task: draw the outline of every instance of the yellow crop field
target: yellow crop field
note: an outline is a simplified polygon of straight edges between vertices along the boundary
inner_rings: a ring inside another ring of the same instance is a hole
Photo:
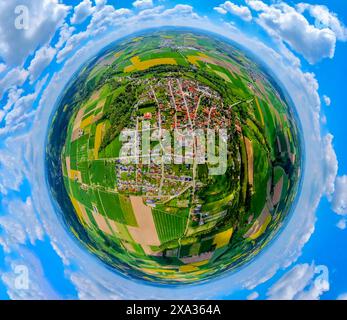
[[[265,124],[263,114],[260,106],[259,101],[257,96],[255,96],[255,99],[256,105],[258,109],[259,114],[260,114],[262,125],[263,125]]]
[[[219,233],[214,237],[213,245],[214,244],[216,245],[216,249],[220,248],[228,244],[232,235],[233,231],[233,228],[231,228],[227,230]]]
[[[214,72],[223,79],[227,82],[231,82],[231,80],[228,76],[228,75],[222,72],[215,70]]]
[[[246,147],[247,156],[248,172],[248,180],[250,185],[254,185],[254,164],[253,145],[251,141],[247,138],[245,137],[244,139]]]
[[[271,221],[271,215],[268,215],[266,218],[266,219],[263,224],[259,229],[258,231],[251,235],[250,236],[249,238],[253,240],[254,240],[261,236],[265,231],[267,227]]]
[[[159,65],[177,65],[177,61],[175,59],[171,58],[160,58],[143,61],[142,62],[138,56],[131,58],[130,60],[132,63],[132,65],[125,67],[124,72],[126,73],[134,71],[143,71],[151,67]]]
[[[95,137],[94,146],[94,159],[97,160],[98,158],[98,154],[99,150],[102,140],[104,129],[105,124],[103,123],[101,123],[97,125]]]
[[[182,272],[190,272],[199,270],[199,268],[191,264],[187,265],[184,265],[179,267],[179,271]]]
[[[86,212],[85,213],[85,209],[82,204],[79,203],[74,197],[70,196],[71,201],[76,211],[78,217],[80,221],[83,225],[89,224],[90,222],[89,218]]]
[[[209,58],[206,54],[200,53],[199,52],[197,56],[187,56],[187,60],[192,64],[197,65],[199,64],[196,62],[204,60]]]
[[[94,115],[92,115],[88,117],[81,122],[80,128],[83,129],[88,126],[92,123],[94,119]]]

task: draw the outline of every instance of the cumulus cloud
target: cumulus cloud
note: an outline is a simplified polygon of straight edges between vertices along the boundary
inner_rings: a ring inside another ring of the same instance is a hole
[[[55,43],[55,47],[57,50],[61,49],[66,42],[71,36],[74,32],[76,30],[75,27],[71,26],[66,23],[64,23],[60,29],[59,32],[59,38],[56,44]]]
[[[166,9],[161,15],[163,17],[174,17],[177,15],[191,16],[194,12],[194,8],[192,6],[183,4],[179,4],[174,7],[170,9]]]
[[[258,12],[258,16],[255,21],[274,39],[285,43],[298,53],[303,55],[303,56],[309,63],[313,64],[325,58],[333,58],[335,52],[336,38],[334,31],[327,26],[322,25],[318,27],[309,23],[309,21],[299,12],[294,8],[282,2],[271,5],[268,5],[261,1],[255,0],[247,0],[247,3],[251,9]]]
[[[39,78],[41,74],[45,69],[52,61],[56,53],[56,49],[48,46],[48,47],[45,46],[36,51],[35,56],[31,62],[29,68],[28,66],[28,70],[30,74],[30,79],[31,83],[33,83]]]
[[[347,220],[345,219],[340,219],[336,226],[341,230],[345,230],[347,226]]]
[[[50,42],[56,31],[62,24],[70,8],[56,0],[44,0],[40,1],[22,0],[15,0],[11,1],[0,1],[0,56],[4,59],[6,63],[12,66],[16,65],[20,65],[25,61],[27,57],[35,51],[37,47],[44,45]],[[15,13],[15,9],[18,5],[25,6],[28,11],[28,29],[17,29],[14,23],[17,17]]]
[[[282,300],[317,300],[324,292],[328,291],[330,286],[328,276],[329,275],[328,270],[325,266],[316,266],[313,264],[298,264],[281,277],[275,284],[270,287],[267,293],[269,299]]]
[[[7,129],[5,128],[8,127],[16,125],[20,122],[20,119],[24,117],[25,118],[27,117],[27,113],[32,107],[37,97],[37,93],[33,93],[26,95],[18,99],[15,103],[12,110],[8,112],[6,116],[5,115],[6,127],[4,128],[2,128],[1,134],[3,134],[7,131],[3,129]]]
[[[113,287],[107,284],[99,281],[95,281],[94,277],[91,274],[87,277],[82,273],[75,272],[70,274],[71,280],[74,284],[78,290],[78,298],[82,300],[97,300],[101,299],[110,300],[119,300],[120,298],[119,293],[115,292]]]
[[[161,5],[162,6],[157,6],[152,8],[143,10],[138,13],[138,17],[141,19],[149,19],[154,17],[152,16],[156,16],[159,15],[164,11],[165,7]]]
[[[102,32],[104,32],[111,26],[119,24],[122,18],[126,17],[131,14],[131,10],[124,8],[116,9],[111,5],[106,5],[106,3],[98,3],[97,8],[92,15],[92,18],[85,31],[80,32],[73,35],[65,41],[65,46],[58,52],[57,57],[57,62],[60,63],[66,59],[71,52],[76,49],[85,41],[89,38],[97,35]]]
[[[327,123],[327,119],[326,115],[322,115],[321,118],[321,123],[324,125],[328,124]]]
[[[4,118],[4,117],[6,114],[4,110],[0,109],[0,122],[2,122]]]
[[[347,293],[344,293],[340,294],[337,298],[337,300],[347,300]]]
[[[347,215],[347,175],[343,175],[336,178],[335,187],[335,192],[333,193],[332,202],[331,201],[333,211],[338,214],[341,215]]]
[[[95,0],[95,4],[97,9],[99,9],[106,5],[107,1],[108,0]]]
[[[29,74],[28,71],[20,67],[17,67],[12,69],[0,79],[0,100],[1,100],[5,92],[9,90],[10,89],[16,88],[17,86],[21,86],[26,80]]]
[[[152,25],[148,25],[147,27],[153,27],[153,23],[161,22],[165,21],[167,23],[174,21],[175,23],[179,19],[188,19],[186,18],[196,19],[201,18],[194,12],[194,8],[190,5],[178,4],[171,8],[163,10],[164,6],[159,6],[154,8],[142,10],[137,16],[130,9],[124,8],[116,9],[111,5],[103,4],[100,8],[93,13],[91,20],[85,31],[80,32],[73,35],[67,40],[64,47],[57,53],[57,62],[62,63],[66,58],[83,44],[85,44],[97,36],[104,36],[106,32],[117,27],[127,33],[127,26],[134,26],[143,25],[143,22],[151,19],[153,21]]]
[[[259,293],[255,291],[253,292],[247,296],[247,300],[255,300],[259,297]]]
[[[227,10],[226,10],[223,8],[219,6],[220,7],[214,7],[214,10],[219,13],[224,15],[227,14]]]
[[[46,300],[51,299],[55,300],[60,298],[46,279],[40,260],[32,253],[28,250],[21,248],[19,252],[19,258],[7,258],[6,261],[10,267],[8,271],[1,274],[1,279],[6,286],[8,296],[13,300]]]
[[[323,100],[326,106],[330,106],[331,105],[331,101],[330,97],[326,96],[328,95],[323,95]]]
[[[31,125],[29,119],[33,117],[35,112],[34,108],[34,104],[42,90],[43,86],[47,83],[48,75],[47,74],[45,77],[36,83],[35,87],[33,92],[27,94],[22,96],[23,91],[22,89],[10,91],[9,100],[4,109],[7,112],[4,116],[5,124],[0,130],[0,136],[3,137],[10,133],[14,134],[13,133],[26,127]]]
[[[33,207],[32,199],[29,196],[24,202],[18,199],[9,203],[7,209],[8,215],[0,216],[0,225],[2,229],[2,233],[0,237],[0,242],[6,252],[10,252],[14,248],[21,244],[24,245],[28,240],[32,244],[34,244],[36,240],[42,240],[44,233]]]
[[[74,24],[78,24],[82,23],[92,14],[95,9],[92,5],[91,0],[83,0],[75,7],[74,8],[74,13],[71,19],[71,23]]]
[[[297,8],[300,13],[305,13],[303,12],[308,11],[311,16],[315,19],[315,26],[318,28],[326,27],[332,30],[335,34],[337,39],[341,41],[347,41],[347,29],[335,13],[330,11],[327,6],[321,5],[315,5],[304,3],[297,4]]]
[[[323,142],[324,153],[325,169],[325,192],[329,200],[332,196],[335,190],[335,180],[337,175],[338,169],[338,163],[336,154],[333,145],[333,135],[329,134],[328,134],[324,137]]]
[[[216,7],[213,9],[219,13],[224,14],[228,12],[240,18],[245,21],[251,21],[252,19],[252,15],[250,10],[247,6],[237,5],[233,3],[230,1],[226,1],[226,2],[222,4],[218,7]]]
[[[75,34],[66,40],[65,45],[57,54],[57,63],[60,63],[64,61],[73,50],[77,48],[89,37],[89,33],[87,32],[81,32],[76,34]]]
[[[3,111],[7,111],[6,112],[11,109],[16,101],[20,98],[24,91],[22,88],[13,88],[8,91],[8,97],[6,103],[3,108]]]
[[[11,145],[5,149],[3,148],[0,153],[0,192],[3,196],[7,195],[9,191],[13,190],[15,191],[19,191],[20,186],[24,178],[24,174],[22,169],[20,165],[21,164],[18,159],[20,159],[22,150],[21,148],[18,148],[18,143],[16,149],[14,145]]]
[[[4,63],[0,63],[0,74],[6,70],[6,65]]]
[[[152,7],[153,7],[153,1],[151,0],[135,0],[137,1],[133,2],[133,6],[136,8],[141,9],[146,9]]]

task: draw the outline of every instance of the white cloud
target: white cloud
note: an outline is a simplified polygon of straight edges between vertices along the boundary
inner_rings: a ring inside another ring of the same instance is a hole
[[[328,95],[323,95],[323,100],[326,106],[330,106],[331,105],[331,101],[330,97],[326,96]]]
[[[56,31],[62,24],[70,8],[56,0],[43,0],[39,1],[23,0],[15,0],[11,1],[0,1],[0,55],[8,65],[21,65],[29,55],[33,53],[37,48],[50,42]],[[28,8],[29,16],[29,27],[27,30],[23,29],[16,29],[14,22],[16,18],[15,9],[16,5],[23,5]]]
[[[195,12],[193,7],[189,5],[179,4],[174,7],[166,9],[163,5],[157,6],[153,8],[140,11],[137,15],[133,15],[127,19],[128,23],[134,25],[136,30],[141,25],[147,24],[142,28],[151,28],[154,24],[159,26],[163,24],[163,22],[168,25],[175,25],[175,23],[179,25],[182,20],[186,20],[191,19],[191,21],[200,19],[200,23],[204,19],[206,23],[208,20],[207,18],[201,17]],[[196,26],[196,20],[193,25]],[[151,26],[150,21],[153,21]]]
[[[328,124],[327,123],[327,119],[326,115],[322,115],[321,118],[321,123],[324,125]]]
[[[96,9],[100,9],[106,5],[107,1],[108,0],[94,0],[95,2]]]
[[[296,6],[299,13],[303,13],[307,10],[311,16],[315,19],[315,26],[319,28],[326,27],[332,30],[335,34],[338,40],[343,41],[347,41],[347,29],[335,13],[330,11],[326,6],[322,5],[313,5],[305,3],[300,3]]]
[[[103,5],[100,9],[95,11],[89,24],[86,30],[71,36],[67,41],[64,47],[57,53],[57,62],[61,63],[83,43],[87,43],[96,36],[106,35],[104,34],[116,27],[123,30],[123,32],[127,32],[128,26],[134,26],[143,25],[145,20],[151,20],[153,21],[152,25],[148,25],[147,27],[153,27],[153,24],[164,21],[168,23],[173,21],[176,22],[180,19],[197,19],[201,18],[194,12],[193,6],[188,5],[179,4],[171,8],[162,11],[163,6],[159,6],[151,9],[140,11],[138,15],[134,15],[130,9],[124,8],[116,9],[111,5]]]
[[[75,272],[70,274],[71,280],[74,284],[78,290],[78,298],[82,300],[98,300],[102,299],[109,300],[119,300],[120,298],[119,292],[116,292],[109,284],[100,282],[101,281],[95,281],[95,278],[91,275],[86,276],[82,273]]]
[[[64,47],[58,52],[57,57],[57,62],[60,63],[67,58],[69,54],[79,47],[82,43],[90,38],[95,36],[103,32],[107,31],[107,29],[120,23],[126,17],[130,15],[132,11],[126,8],[115,9],[112,5],[99,4],[100,6],[93,14],[90,22],[86,30],[76,34],[72,35],[66,42]]]
[[[70,53],[75,49],[81,45],[83,41],[84,41],[89,37],[89,33],[87,32],[82,32],[75,34],[69,38],[67,40],[64,47],[58,52],[57,57],[57,63],[60,63],[67,58]]]
[[[16,88],[17,86],[21,86],[26,80],[28,76],[28,71],[20,67],[17,67],[12,69],[2,78],[0,78],[0,101],[2,98],[4,93],[8,90],[12,88]]]
[[[324,137],[323,142],[325,167],[325,192],[329,200],[330,199],[331,199],[332,194],[334,193],[335,187],[335,180],[337,175],[338,169],[338,164],[337,157],[335,151],[333,147],[333,139],[334,137],[330,134],[328,134]]]
[[[159,15],[163,11],[165,7],[163,6],[157,6],[152,8],[143,10],[138,13],[138,17],[141,19],[144,19],[153,18],[153,16],[155,16]]]
[[[0,153],[0,193],[5,197],[10,190],[19,191],[20,186],[24,178],[24,174],[22,169],[20,165],[19,159],[21,159],[21,153],[22,149],[17,148],[16,149],[14,145],[10,145],[11,148],[2,149]]]
[[[213,9],[222,14],[226,14],[228,12],[239,17],[240,18],[245,21],[251,21],[252,19],[252,15],[250,10],[247,6],[237,5],[233,3],[230,1],[226,1],[226,2],[222,4],[218,7],[216,7]]]
[[[0,136],[3,137],[10,133],[20,130],[31,125],[29,118],[33,117],[35,112],[34,108],[34,103],[38,97],[41,92],[43,87],[47,81],[48,75],[45,76],[45,77],[36,83],[35,87],[33,92],[26,95],[22,96],[23,90],[13,90],[5,107],[7,112],[4,118],[5,122],[5,126],[0,129]]]
[[[321,296],[322,295],[326,292],[330,290],[330,284],[328,280],[320,279],[318,277],[314,279],[313,283],[311,283],[307,289],[299,293],[296,298],[298,300],[319,300]]]
[[[7,68],[5,64],[4,63],[0,63],[0,74],[4,72],[6,69]]]
[[[259,293],[255,291],[251,293],[247,296],[247,300],[255,300],[259,297]]]
[[[227,10],[223,9],[225,8],[219,7],[214,7],[214,10],[219,13],[224,15],[227,14]]]
[[[263,2],[264,1],[254,0],[246,0],[247,5],[252,9],[256,11],[264,11],[268,9],[268,5]]]
[[[153,7],[153,1],[151,0],[135,0],[137,1],[133,2],[133,6],[136,8],[141,9],[145,9]]]
[[[1,279],[6,286],[8,296],[13,300],[45,300],[49,299],[54,300],[59,299],[58,295],[51,286],[45,275],[40,261],[33,253],[26,249],[22,248],[18,251],[19,258],[7,258],[6,262],[9,266],[9,270],[1,274]],[[22,286],[26,282],[28,287]],[[20,275],[23,279],[19,279]],[[20,267],[20,269],[16,268]]]
[[[75,27],[70,26],[66,23],[65,22],[61,28],[60,27],[59,38],[56,44],[55,43],[55,48],[59,50],[60,49],[61,49],[66,42],[71,36],[76,29],[75,28]]]
[[[6,103],[4,107],[3,106],[3,110],[7,112],[8,111],[12,108],[15,102],[20,98],[24,91],[24,90],[20,88],[19,89],[15,89],[13,88],[8,91],[8,98]]]
[[[6,114],[6,112],[4,110],[0,109],[0,122],[2,122]]]
[[[325,292],[329,290],[328,269],[324,266],[318,266],[316,267],[312,264],[298,264],[281,277],[275,284],[270,287],[267,293],[269,299],[282,300],[317,300]]]
[[[334,31],[327,27],[318,27],[311,25],[303,15],[292,7],[282,2],[272,5],[268,5],[261,1],[248,0],[247,3],[249,7],[258,12],[258,17],[256,18],[256,22],[267,31],[268,34],[278,41],[282,41],[289,45],[292,49],[301,54],[302,54],[309,63],[313,64],[325,58],[333,58],[335,52],[336,38]]]
[[[29,196],[24,202],[18,199],[9,203],[7,210],[8,214],[4,216],[0,216],[0,225],[2,229],[2,233],[0,237],[0,242],[3,246],[4,250],[8,252],[12,250],[10,249],[21,244],[25,244],[27,240],[32,244],[34,244],[36,240],[42,240],[44,232],[34,210],[32,200]]]
[[[345,219],[340,219],[336,226],[340,229],[343,230],[345,230],[347,226],[347,220]]]
[[[343,175],[345,176],[340,176],[336,178],[335,187],[335,191],[332,197],[332,203],[331,201],[333,211],[338,214],[341,215],[346,215],[347,213],[347,175]]]
[[[31,109],[37,97],[36,93],[32,93],[18,99],[15,103],[12,110],[8,112],[5,118],[6,123],[6,127],[14,126],[15,125],[19,123],[21,118],[27,116],[27,112]]]
[[[56,53],[56,49],[51,47],[43,47],[36,51],[35,56],[31,62],[29,68],[28,66],[28,70],[30,74],[30,82],[33,83],[39,78],[41,74],[45,69],[52,61]]]
[[[347,293],[344,293],[340,294],[337,298],[337,300],[347,300]]]
[[[93,13],[95,9],[92,5],[91,0],[82,0],[78,5],[74,7],[74,13],[71,19],[71,23],[74,24],[79,24],[83,22]]]
[[[268,289],[267,295],[269,299],[280,300],[293,300],[297,294],[303,290],[308,284],[311,281],[314,274],[314,267],[307,264],[303,264],[301,265],[297,265],[290,270],[286,273],[273,285]]]
[[[174,7],[170,9],[165,10],[162,14],[162,17],[170,17],[168,16],[174,17],[177,15],[190,15],[194,12],[194,8],[192,6],[183,4],[179,4]]]

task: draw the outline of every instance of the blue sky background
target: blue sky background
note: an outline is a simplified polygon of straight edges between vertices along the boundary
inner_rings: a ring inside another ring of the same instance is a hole
[[[318,208],[313,205],[306,213],[316,219],[313,232],[313,222],[302,250],[288,263],[281,263],[286,257],[273,256],[272,265],[279,264],[277,269],[270,275],[260,257],[254,275],[246,270],[234,276],[223,286],[217,283],[213,298],[240,299],[266,299],[270,298],[291,299],[329,299],[346,298],[347,288],[347,257],[345,246],[347,235],[345,223],[347,196],[347,164],[346,139],[347,135],[345,97],[347,42],[347,3],[338,0],[320,1],[264,1],[270,8],[286,3],[295,10],[297,4],[303,2],[312,6],[325,5],[325,12],[336,18],[344,35],[336,40],[335,52],[331,58],[323,57],[310,63],[307,55],[322,48],[311,47],[309,52],[293,46],[293,41],[285,38],[291,33],[278,35],[277,41],[257,20],[259,13],[250,7],[251,0],[236,0],[232,3],[239,8],[249,7],[253,18],[249,21],[234,13],[219,14],[214,8],[223,5],[224,1],[211,0],[207,1],[190,0],[184,1],[154,0],[145,8],[136,8],[131,0],[110,0],[106,2],[118,11],[114,24],[107,27],[107,32],[87,35],[81,40],[70,41],[72,37],[85,31],[98,11],[103,8],[100,0],[98,9],[91,10],[82,22],[73,24],[73,35],[68,35],[61,46],[55,46],[62,34],[62,29],[72,25],[71,18],[81,0],[42,0],[51,11],[42,14],[42,7],[33,5],[28,1],[9,0],[0,5],[0,32],[14,33],[17,40],[26,50],[22,56],[15,50],[9,55],[6,48],[15,49],[15,45],[4,36],[0,37],[0,299],[39,299],[46,298],[63,299],[86,298],[138,298],[139,285],[114,276],[88,254],[81,252],[80,248],[58,223],[50,204],[39,201],[41,191],[43,199],[46,191],[39,190],[35,178],[43,167],[39,167],[40,151],[45,150],[36,138],[45,133],[46,128],[38,128],[47,122],[57,95],[73,72],[88,56],[82,49],[94,42],[96,47],[108,44],[107,33],[130,29],[136,22],[142,24],[138,14],[143,10],[164,6],[160,11],[173,7],[171,24],[186,25],[192,22],[197,27],[212,23],[221,34],[226,31],[225,22],[232,23],[230,34],[234,33],[246,44],[252,39],[265,44],[283,57],[288,49],[294,57],[284,58],[285,66],[301,75],[312,73],[319,84],[318,94],[322,102],[320,111],[307,104],[296,107],[311,109],[320,117],[320,130],[316,145],[309,143],[308,149],[319,150],[316,161],[310,162],[306,169],[316,173],[311,173],[312,191],[317,186],[317,197],[320,201]],[[9,16],[17,4],[27,4],[36,21],[47,22],[53,29],[43,28],[41,40],[38,32],[31,34],[33,47],[26,43],[3,15]],[[16,265],[26,265],[29,271],[29,289],[18,289],[16,282],[18,275],[15,271]],[[301,86],[298,78],[297,91],[290,93],[297,97],[306,95],[314,100],[318,90],[310,86],[313,75]],[[312,28],[320,29],[327,28],[337,34],[332,24],[317,25],[313,16],[306,11],[303,15]],[[170,297],[169,293],[152,288],[145,288],[143,292],[154,295]],[[292,220],[305,218],[305,206],[293,214]],[[153,25],[165,25],[168,20],[153,16]],[[195,289],[185,290],[191,297],[200,297]],[[59,54],[70,45],[72,49],[59,60]],[[323,95],[329,96],[331,102],[328,107]],[[143,27],[152,26],[150,20],[143,23]],[[300,60],[300,66],[294,65],[293,58]],[[267,64],[281,63],[268,58]],[[314,126],[312,118],[312,123],[302,122],[309,128]],[[43,52],[39,59],[40,48],[51,48]],[[268,254],[276,249],[267,248]],[[183,10],[181,5],[190,6]],[[329,45],[323,41],[320,46]],[[319,267],[325,271],[319,273]],[[93,8],[96,1],[91,1]],[[251,276],[253,285],[249,284]]]

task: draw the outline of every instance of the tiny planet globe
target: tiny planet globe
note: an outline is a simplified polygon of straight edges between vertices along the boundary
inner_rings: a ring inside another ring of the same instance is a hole
[[[300,132],[295,112],[281,88],[267,70],[246,52],[227,40],[211,34],[194,30],[160,29],[120,40],[104,49],[77,72],[65,89],[52,116],[47,142],[46,163],[48,183],[59,214],[66,227],[90,253],[96,256],[110,268],[126,276],[161,284],[181,284],[205,281],[222,274],[228,270],[235,270],[258,255],[283,226],[295,203],[300,179],[301,155]]]

